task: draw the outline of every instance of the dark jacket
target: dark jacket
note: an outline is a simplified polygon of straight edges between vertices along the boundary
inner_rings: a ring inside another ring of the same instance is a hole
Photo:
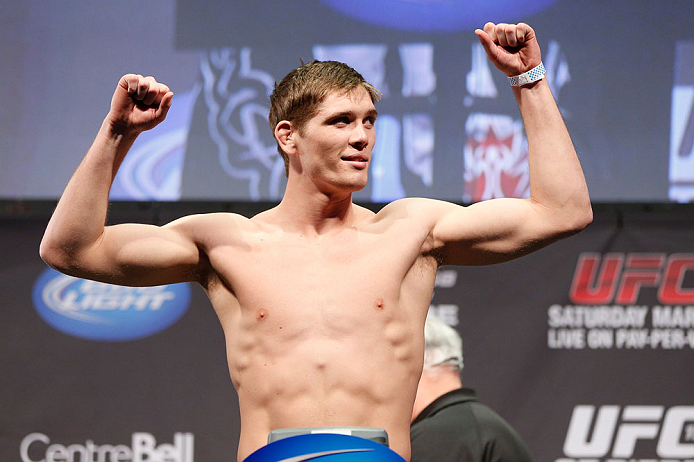
[[[481,403],[472,389],[461,388],[442,395],[429,405],[416,417],[411,426],[412,462],[499,462],[503,461],[514,462],[532,462],[526,445],[518,433],[501,417],[486,405]]]

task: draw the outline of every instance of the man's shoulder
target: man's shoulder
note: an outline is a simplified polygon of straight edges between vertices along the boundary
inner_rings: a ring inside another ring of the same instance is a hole
[[[499,414],[488,406],[481,402],[471,403],[471,409],[476,421],[476,427],[482,441],[487,445],[493,449],[495,456],[498,460],[514,460],[520,462],[532,462],[528,447],[522,437],[514,427]]]
[[[193,227],[204,226],[206,227],[212,225],[227,226],[231,225],[238,226],[249,226],[252,221],[248,218],[236,213],[222,212],[212,212],[214,213],[193,214],[184,216],[170,223],[169,225]]]
[[[195,240],[207,240],[212,237],[222,234],[227,236],[240,235],[250,232],[257,226],[248,218],[236,213],[218,212],[213,213],[195,214],[185,216],[171,222],[164,226],[179,230],[179,231]]]
[[[392,217],[405,218],[405,217],[420,218],[434,213],[442,208],[447,208],[453,206],[453,204],[442,200],[419,197],[408,197],[393,201],[387,204],[376,213],[376,218],[380,219]]]
[[[437,199],[418,197],[409,197],[396,200],[385,205],[377,214],[385,214],[385,215],[404,212],[419,214],[429,214],[433,215],[454,209],[466,208],[453,202]]]
[[[493,435],[508,434],[517,437],[517,433],[513,426],[503,417],[493,409],[481,401],[480,401],[470,403],[470,408],[474,417],[478,424],[478,427],[483,428],[491,434]]]
[[[381,209],[379,213],[386,211],[411,208],[415,208],[423,206],[435,202],[441,202],[439,200],[420,197],[404,197],[406,198],[401,198],[388,203]]]
[[[511,427],[498,413],[478,398],[474,390],[463,388],[444,394],[435,400],[426,411],[432,416],[436,416],[441,420],[453,419],[459,421],[462,419],[467,420],[471,423],[475,421],[477,426],[496,429],[504,428],[505,429]]]

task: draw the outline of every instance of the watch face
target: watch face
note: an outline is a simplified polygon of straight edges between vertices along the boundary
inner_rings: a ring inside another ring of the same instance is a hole
[[[541,11],[559,0],[533,0],[527,1],[507,0],[380,0],[376,2],[369,0],[353,0],[349,2],[334,0],[321,0],[321,2],[345,15],[367,23],[401,30],[424,31],[431,32],[435,31],[448,32],[480,28],[492,18],[501,18],[509,21],[513,18],[524,17]]]

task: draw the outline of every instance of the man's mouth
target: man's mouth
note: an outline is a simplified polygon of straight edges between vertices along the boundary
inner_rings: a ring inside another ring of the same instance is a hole
[[[360,155],[352,155],[346,156],[341,157],[341,160],[348,163],[354,167],[360,169],[365,168],[368,164],[368,158],[364,156]]]

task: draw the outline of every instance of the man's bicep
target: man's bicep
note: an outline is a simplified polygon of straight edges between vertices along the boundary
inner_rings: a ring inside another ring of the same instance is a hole
[[[79,276],[122,285],[143,286],[156,285],[195,280],[198,273],[197,269],[201,261],[200,251],[194,241],[183,232],[182,227],[171,224],[163,227],[141,224],[121,224],[106,227],[101,237],[91,248],[86,250],[80,260],[80,267],[75,269]]]
[[[439,208],[432,231],[433,240],[441,247],[444,264],[463,265],[478,265],[496,263],[512,259],[534,250],[542,241],[544,233],[541,226],[542,216],[541,207],[526,199],[503,198],[480,202],[467,207],[450,204]]]

